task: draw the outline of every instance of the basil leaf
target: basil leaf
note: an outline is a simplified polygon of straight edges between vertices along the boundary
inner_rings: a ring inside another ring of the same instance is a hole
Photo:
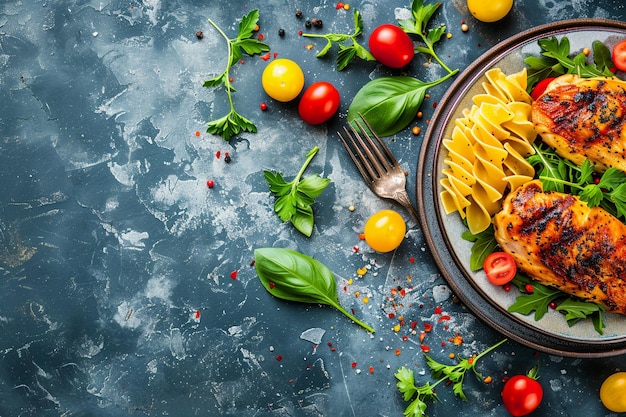
[[[255,266],[259,278],[262,284],[269,293],[279,298],[290,301],[322,304],[332,306],[368,331],[373,333],[374,329],[349,313],[339,304],[334,274],[322,263],[304,254],[286,248],[260,248],[254,250]]]
[[[404,129],[414,119],[428,89],[444,81],[456,73],[454,72],[432,82],[423,82],[413,77],[405,76],[384,77],[372,80],[359,90],[350,105],[348,112],[348,120],[352,121],[362,116],[372,127],[375,132],[381,136],[391,136]]]

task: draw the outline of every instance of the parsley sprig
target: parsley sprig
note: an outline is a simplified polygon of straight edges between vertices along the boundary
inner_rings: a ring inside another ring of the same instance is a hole
[[[483,377],[476,367],[478,360],[507,341],[507,339],[504,339],[479,354],[460,360],[456,365],[447,365],[439,362],[427,355],[425,355],[427,365],[431,371],[431,377],[437,380],[433,383],[427,382],[419,387],[415,385],[414,371],[402,365],[394,375],[398,381],[396,385],[400,393],[402,394],[405,401],[410,401],[404,412],[404,416],[409,417],[426,417],[427,402],[439,401],[438,397],[434,389],[440,383],[449,381],[452,385],[454,394],[458,397],[465,401],[467,398],[463,390],[463,384],[466,373],[471,370],[479,380],[483,380]]]
[[[202,85],[207,88],[223,86],[227,93],[230,109],[228,114],[216,120],[210,121],[206,132],[221,136],[224,140],[228,140],[233,136],[243,131],[255,133],[257,129],[253,122],[241,115],[235,110],[233,102],[232,93],[236,91],[230,80],[230,68],[241,59],[244,53],[251,56],[270,50],[270,46],[252,37],[259,18],[259,9],[254,9],[244,16],[239,24],[237,37],[230,39],[218,25],[209,18],[209,22],[222,36],[227,42],[227,47],[228,59],[226,67],[222,73],[213,78],[206,80]]]
[[[277,198],[274,205],[274,210],[283,222],[290,221],[296,229],[308,237],[312,234],[314,223],[314,215],[311,207],[315,200],[324,190],[330,182],[330,179],[323,178],[316,174],[302,178],[305,171],[308,166],[317,153],[319,148],[316,146],[306,154],[307,159],[296,176],[292,181],[287,182],[281,173],[276,171],[264,170],[264,176],[269,186],[270,190]]]
[[[554,36],[543,38],[538,41],[541,51],[539,56],[527,56],[524,61],[528,67],[528,91],[530,92],[533,86],[538,82],[546,78],[555,77],[566,74],[576,74],[582,78],[588,78],[600,76],[604,76],[611,77],[615,75],[609,70],[613,65],[611,58],[611,54],[607,46],[603,43],[599,41],[592,42],[593,59],[593,63],[588,63],[588,57],[582,51],[572,57],[569,39],[563,36],[560,40]]]
[[[339,48],[336,63],[338,72],[344,70],[350,62],[357,57],[367,61],[374,61],[375,59],[371,53],[366,48],[359,44],[356,38],[360,36],[363,32],[363,20],[359,11],[355,10],[353,15],[354,25],[354,31],[350,34],[333,33],[327,34],[302,33],[302,37],[321,38],[325,39],[327,43],[316,55],[319,58],[325,57],[334,44],[338,44]]]
[[[446,30],[446,26],[443,24],[429,30],[427,27],[431,18],[441,4],[440,2],[425,4],[420,0],[413,0],[411,8],[412,15],[412,19],[402,19],[398,20],[399,25],[406,33],[416,35],[422,40],[425,46],[418,46],[415,51],[426,54],[433,58],[449,73],[453,72],[438,56],[434,49],[434,45],[439,41]]]

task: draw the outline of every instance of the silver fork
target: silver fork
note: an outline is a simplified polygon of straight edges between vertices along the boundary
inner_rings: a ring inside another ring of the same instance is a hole
[[[347,151],[369,188],[379,197],[394,200],[404,207],[409,213],[414,221],[418,222],[418,215],[409,198],[406,188],[406,177],[403,170],[390,150],[378,136],[366,120],[360,115],[361,120],[356,119],[351,123],[349,123],[350,129],[344,126],[345,138],[338,132],[339,137]]]

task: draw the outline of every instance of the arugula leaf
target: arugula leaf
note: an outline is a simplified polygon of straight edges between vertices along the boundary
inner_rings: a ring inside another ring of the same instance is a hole
[[[582,51],[571,58],[570,42],[568,38],[564,36],[559,40],[555,35],[547,38],[543,38],[537,41],[541,51],[541,57],[531,56],[525,58],[524,61],[529,68],[528,73],[528,84],[527,91],[530,93],[537,82],[549,77],[555,77],[566,74],[576,74],[583,78],[588,78],[600,76],[614,77],[614,74],[610,70],[612,65],[610,56],[611,54],[607,47],[602,42],[596,41],[592,43],[594,62],[590,64],[586,55]]]
[[[537,283],[533,283],[533,292],[520,295],[516,300],[508,309],[509,312],[516,312],[524,315],[528,315],[535,311],[534,317],[535,321],[540,320],[548,311],[550,303],[563,296],[563,293],[559,290]],[[514,281],[520,276],[518,275],[513,281]]]
[[[517,274],[512,282],[523,294],[518,296],[515,303],[509,307],[508,311],[528,315],[535,311],[535,320],[540,320],[548,311],[549,307],[552,302],[557,302],[556,310],[564,314],[567,322],[570,327],[579,321],[591,317],[595,330],[601,335],[605,326],[602,313],[606,310],[603,306],[586,301],[579,300],[564,293],[559,290],[544,285],[537,282],[522,274]],[[530,283],[534,289],[532,293],[527,292],[526,287]]]
[[[238,33],[236,38],[230,39],[218,25],[209,18],[209,22],[221,35],[227,42],[228,63],[224,71],[211,79],[205,80],[202,87],[211,88],[223,86],[227,94],[230,110],[227,115],[212,121],[208,122],[207,132],[213,134],[221,136],[224,140],[228,140],[233,136],[245,131],[255,133],[257,130],[256,126],[251,121],[237,113],[234,107],[232,93],[236,91],[231,83],[229,74],[231,67],[240,60],[244,52],[251,56],[263,52],[270,51],[270,46],[256,39],[250,39],[253,35],[255,27],[259,19],[259,9],[254,9],[244,16],[238,26]]]
[[[363,20],[359,11],[355,10],[353,15],[354,25],[354,31],[350,34],[339,34],[335,33],[327,34],[319,34],[303,33],[302,37],[318,38],[322,38],[326,40],[326,45],[315,55],[319,58],[325,57],[335,43],[340,45],[336,63],[338,71],[343,71],[353,59],[358,58],[368,61],[375,61],[374,57],[368,50],[358,43],[357,39],[363,32]],[[351,42],[345,45],[346,40]]]
[[[468,230],[465,231],[461,234],[463,239],[474,243],[471,248],[470,261],[470,271],[477,271],[483,268],[484,261],[487,256],[495,250],[498,244],[494,236],[494,229],[492,224],[485,230],[475,235]]]
[[[254,250],[255,266],[259,279],[267,291],[274,296],[285,300],[299,302],[329,305],[335,308],[368,331],[374,333],[375,329],[359,320],[355,316],[348,312],[338,303],[337,286],[334,275],[330,269],[315,259],[301,253],[286,248],[259,248]]]
[[[294,179],[288,183],[281,173],[267,170],[264,170],[264,176],[269,186],[270,190],[277,198],[274,205],[274,210],[283,222],[290,221],[296,229],[308,237],[312,234],[314,222],[314,214],[311,206],[315,200],[324,190],[330,182],[330,179],[322,178],[317,175],[310,176],[302,178],[304,172],[318,151],[319,149],[317,146],[307,153],[307,159]]]
[[[434,46],[442,37],[446,30],[446,26],[442,24],[429,31],[427,27],[431,18],[441,4],[440,2],[425,4],[420,0],[413,0],[411,8],[412,15],[412,19],[399,19],[398,24],[406,33],[416,35],[421,39],[425,46],[418,46],[415,51],[426,54],[433,58],[449,73],[453,72],[439,57],[435,51]]]
[[[358,91],[348,109],[348,120],[352,121],[361,117],[367,120],[373,130],[381,136],[392,136],[407,127],[415,117],[428,89],[441,83],[456,74],[456,70],[433,82],[424,82],[409,76],[394,76],[378,78],[370,81]]]

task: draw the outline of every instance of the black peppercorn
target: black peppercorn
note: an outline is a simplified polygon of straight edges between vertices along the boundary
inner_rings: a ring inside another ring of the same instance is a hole
[[[202,31],[197,31],[196,34],[197,39],[203,39],[203,35],[204,36]]]
[[[226,152],[224,159],[225,163],[230,163],[232,160],[229,154],[227,153]]]
[[[305,27],[307,28],[311,28],[312,24],[311,21],[307,20],[306,22],[305,20]]]
[[[323,24],[322,20],[320,19],[315,19],[314,26],[318,28],[322,28]]]
[[[301,10],[297,10],[295,13],[295,15],[297,18],[301,18],[303,15],[302,11]]]
[[[281,28],[281,29],[278,30],[278,34],[281,38],[282,37],[285,35],[285,30]]]

